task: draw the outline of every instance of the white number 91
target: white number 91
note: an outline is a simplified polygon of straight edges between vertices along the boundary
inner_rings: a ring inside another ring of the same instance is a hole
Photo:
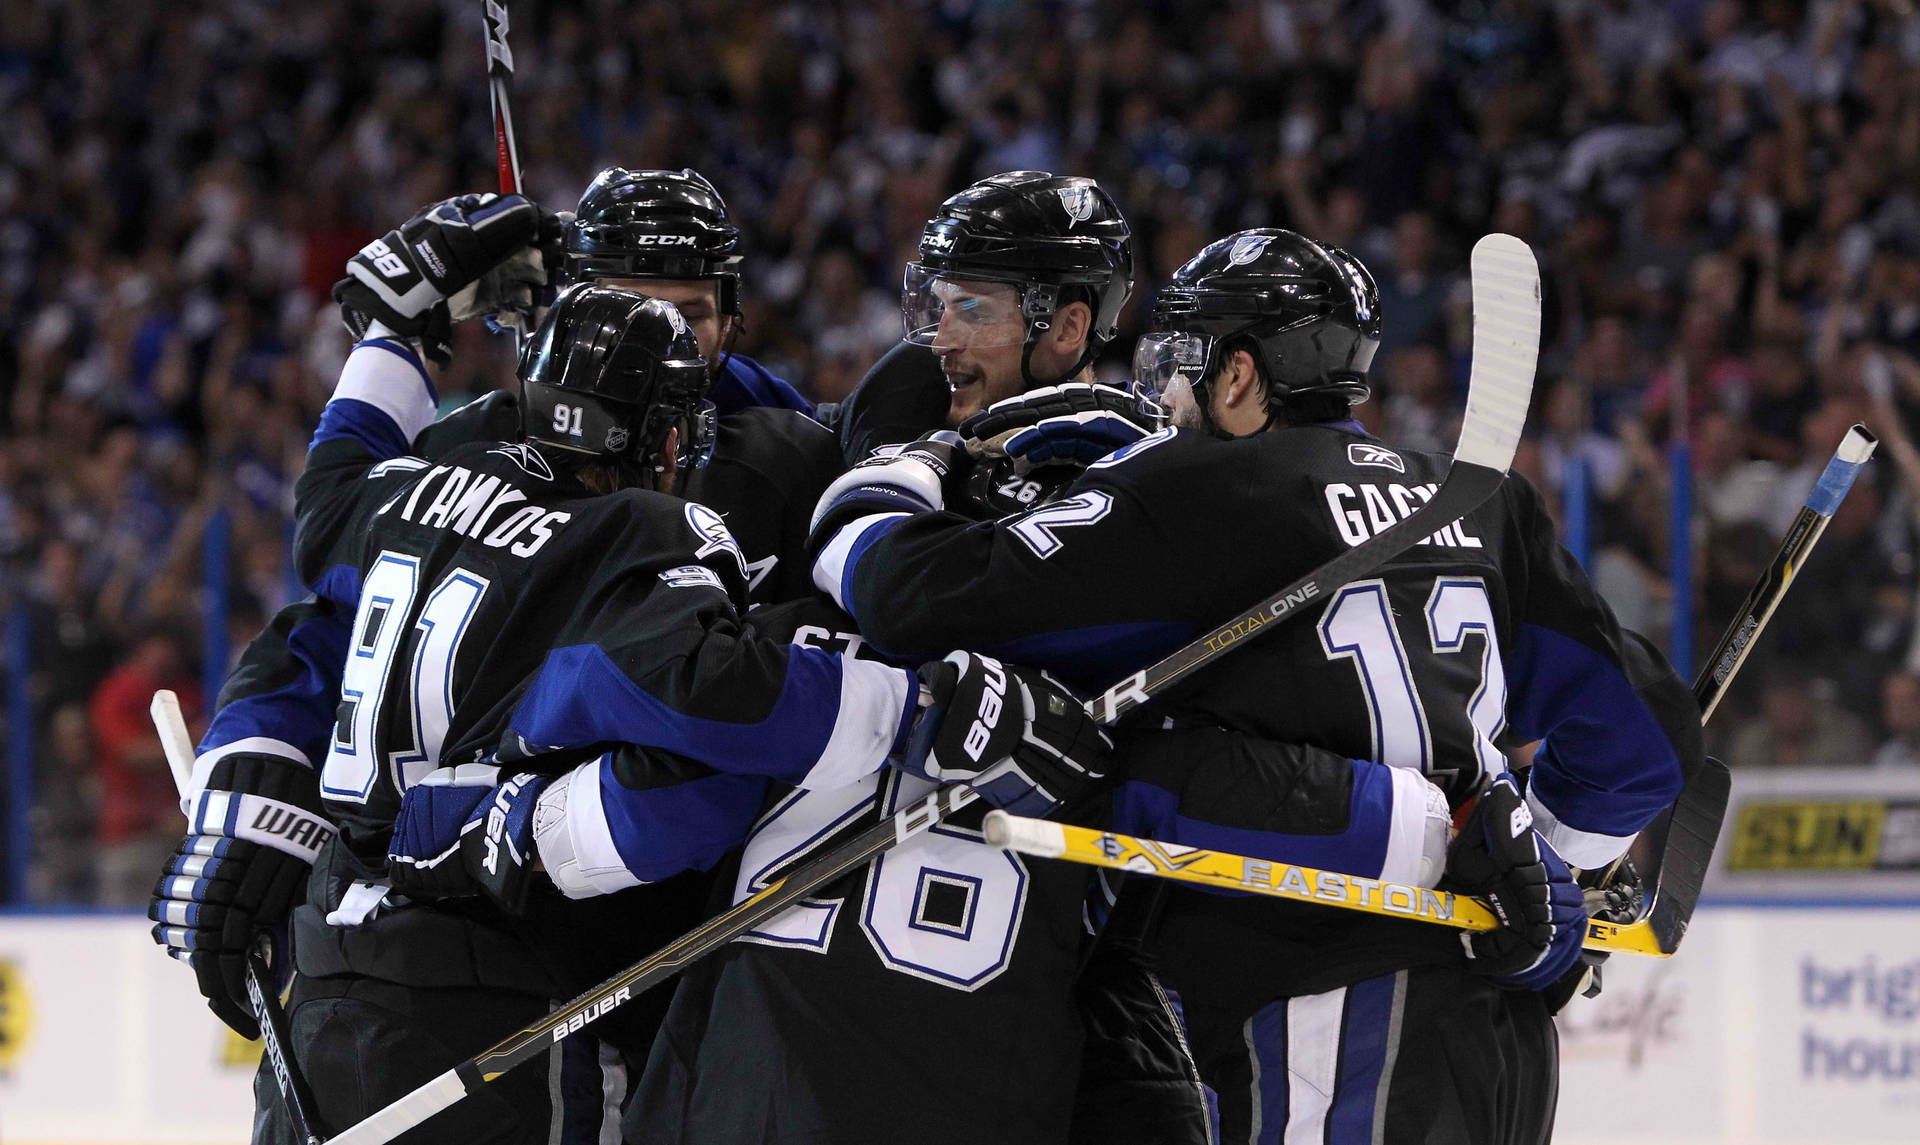
[[[553,427],[556,432],[578,435],[582,432],[582,423],[583,407],[564,404],[556,404],[554,412]]]

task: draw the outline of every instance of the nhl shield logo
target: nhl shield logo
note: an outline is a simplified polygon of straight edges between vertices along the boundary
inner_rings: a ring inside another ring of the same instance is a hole
[[[1387,468],[1399,473],[1405,474],[1404,461],[1397,453],[1383,446],[1369,443],[1353,443],[1348,446],[1349,462],[1356,466],[1367,466]]]
[[[1259,257],[1271,240],[1273,236],[1261,235],[1249,235],[1236,239],[1229,251],[1229,266],[1245,265],[1252,262]]]
[[[618,453],[626,451],[629,440],[629,434],[627,428],[620,426],[613,426],[608,428],[605,438],[605,447],[608,452]]]
[[[1089,187],[1058,188],[1057,193],[1067,214],[1073,222],[1086,221],[1091,217],[1095,204],[1093,188]]]

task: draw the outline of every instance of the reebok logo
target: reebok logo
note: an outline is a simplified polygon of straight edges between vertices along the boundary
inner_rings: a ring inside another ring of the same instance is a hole
[[[1387,468],[1399,473],[1405,473],[1405,467],[1403,459],[1393,451],[1383,446],[1367,443],[1353,443],[1348,446],[1349,463],[1358,466],[1369,466]]]
[[[1004,668],[997,660],[978,656],[977,660],[984,672],[986,686],[982,693],[978,713],[969,728],[962,745],[969,758],[978,763],[992,736],[1004,707],[1006,680]]]

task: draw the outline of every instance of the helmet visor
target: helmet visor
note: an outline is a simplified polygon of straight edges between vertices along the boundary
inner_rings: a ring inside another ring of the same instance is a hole
[[[909,263],[904,276],[902,302],[905,341],[942,350],[980,349],[1023,344],[1028,332],[1020,287],[1010,282],[952,276],[929,269],[918,263]]]
[[[1134,389],[1144,398],[1164,404],[1169,389],[1178,381],[1183,381],[1190,387],[1197,385],[1203,376],[1214,339],[1211,335],[1182,332],[1154,332],[1143,335],[1136,344],[1133,362]]]

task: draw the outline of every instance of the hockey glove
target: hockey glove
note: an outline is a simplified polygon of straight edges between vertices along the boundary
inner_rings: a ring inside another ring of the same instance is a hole
[[[465,314],[477,313],[480,279],[517,258],[516,266],[497,275],[488,303],[517,304],[523,292],[530,312],[536,275],[543,287],[546,269],[556,264],[548,256],[522,257],[529,247],[550,247],[558,237],[557,217],[520,195],[468,194],[441,201],[421,210],[399,227],[363,247],[347,264],[347,277],[334,285],[333,297],[340,304],[343,320],[356,339],[366,338],[375,324],[402,337],[420,340],[428,357],[444,366],[449,359],[450,298],[473,287],[475,294],[461,300]]]
[[[217,760],[188,805],[190,831],[164,867],[149,908],[153,937],[170,955],[191,965],[212,1011],[231,1028],[249,1039],[260,1036],[245,986],[245,957],[259,931],[284,927],[293,908],[304,900],[308,875],[319,850],[335,833],[322,811],[317,777],[311,769],[277,756],[237,752]],[[290,969],[283,941],[274,943],[274,972],[281,979]]]
[[[1165,425],[1165,413],[1155,404],[1117,387],[1085,383],[1068,383],[1035,389],[996,403],[968,418],[958,429],[974,457],[1010,457],[1016,473],[1023,476],[1037,468],[1059,466],[1083,469]]]
[[[945,507],[949,489],[964,477],[970,462],[957,434],[949,430],[937,430],[890,453],[869,458],[835,479],[818,500],[811,522],[809,553],[817,553],[844,524],[872,514],[938,511]]]
[[[1044,816],[1106,777],[1112,753],[1111,741],[1074,695],[1048,674],[1032,668],[1012,667],[987,657],[959,651],[916,669],[927,704],[910,734],[901,768],[937,782],[964,782],[993,805],[1021,815]]]
[[[394,892],[421,899],[468,897],[482,893],[510,913],[518,913],[524,905],[537,857],[533,844],[533,818],[539,796],[551,778],[522,772],[500,782],[498,767],[470,764],[433,770],[405,793],[395,824],[388,855],[388,876]]]
[[[1533,990],[1545,989],[1567,972],[1579,958],[1588,922],[1581,892],[1565,862],[1533,827],[1533,818],[1511,776],[1501,775],[1478,798],[1478,803],[1448,852],[1448,878],[1461,892],[1486,898],[1503,925],[1496,930],[1464,933],[1462,937],[1470,968],[1504,986]]]

